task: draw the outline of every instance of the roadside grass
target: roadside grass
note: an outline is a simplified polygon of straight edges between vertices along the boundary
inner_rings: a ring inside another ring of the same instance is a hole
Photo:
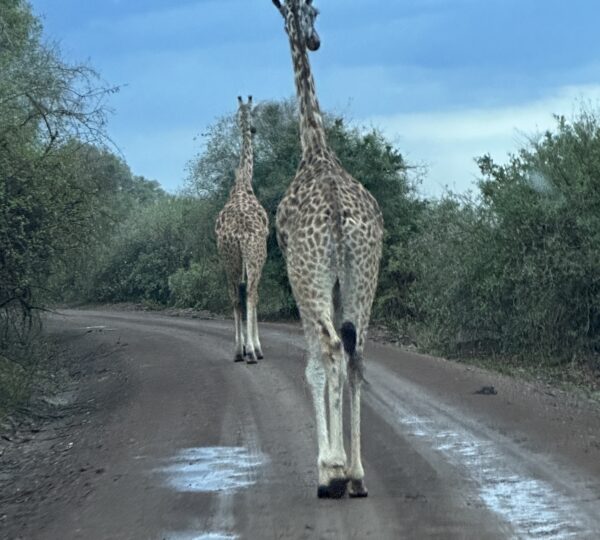
[[[532,382],[541,383],[554,388],[589,400],[600,404],[600,370],[592,364],[573,361],[566,363],[559,363],[548,359],[540,360],[517,358],[489,357],[467,357],[465,358],[451,358],[451,360],[467,363],[516,378]]]
[[[600,404],[600,358],[592,357],[585,360],[577,359],[567,361],[541,356],[528,356],[524,355],[512,357],[508,356],[489,354],[484,355],[479,353],[444,355],[439,351],[428,349],[415,348],[420,352],[439,355],[448,360],[481,368],[517,379],[544,385],[563,392]]]
[[[31,379],[22,367],[4,355],[0,355],[0,420],[18,404],[22,402],[26,397]]]
[[[534,355],[507,356],[490,353],[475,349],[459,351],[451,354],[434,346],[434,338],[430,334],[428,329],[416,328],[401,322],[385,320],[380,320],[373,323],[369,331],[370,337],[417,353],[430,354],[455,362],[480,368],[525,381],[538,383],[600,404],[600,355],[591,355],[586,359],[574,358],[567,360],[554,358],[540,351]]]
[[[41,373],[48,369],[48,363],[50,352],[48,346],[41,333],[41,328],[35,328],[28,332],[26,336],[19,339],[4,339],[0,351],[0,420],[20,406],[26,403],[31,395],[32,390]]]

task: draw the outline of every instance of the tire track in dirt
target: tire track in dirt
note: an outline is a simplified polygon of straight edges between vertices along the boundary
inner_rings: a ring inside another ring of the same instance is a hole
[[[502,395],[510,393],[504,382],[492,375],[379,345],[368,348],[367,386],[363,414],[364,461],[370,495],[366,500],[318,500],[316,496],[316,443],[312,406],[304,378],[303,340],[299,328],[289,325],[262,324],[265,359],[256,366],[236,365],[229,359],[232,346],[232,322],[182,319],[137,312],[68,310],[50,319],[51,326],[62,331],[77,328],[106,326],[115,331],[79,336],[74,340],[96,339],[107,347],[119,340],[129,345],[114,358],[119,365],[119,399],[99,410],[72,450],[73,461],[101,462],[107,473],[96,480],[92,493],[81,499],[75,489],[71,505],[61,501],[36,508],[36,523],[47,521],[25,538],[98,539],[311,538],[596,538],[599,530],[598,478],[593,451],[587,440],[545,446],[545,431],[561,434],[559,422],[542,407],[516,392],[495,401],[476,401],[471,391],[482,381],[492,380]],[[592,438],[597,417],[582,413],[570,427]],[[517,443],[505,433],[518,432],[524,425],[529,430],[527,443]],[[589,455],[589,461],[574,462],[571,456]],[[538,417],[541,432],[530,432]]]

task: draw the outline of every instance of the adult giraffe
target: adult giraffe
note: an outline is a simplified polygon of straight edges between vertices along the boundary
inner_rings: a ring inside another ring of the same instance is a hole
[[[235,362],[243,361],[245,355],[247,364],[255,364],[263,355],[258,332],[257,317],[258,287],[267,252],[268,220],[267,214],[254,194],[252,186],[253,172],[253,154],[252,135],[255,131],[251,121],[252,105],[252,98],[250,95],[246,104],[239,96],[238,121],[242,135],[242,149],[239,165],[235,172],[235,182],[230,192],[229,199],[217,218],[215,227],[218,251],[226,271],[229,295],[233,306],[235,326]],[[247,324],[246,340],[244,339],[243,320],[244,311],[246,312]]]
[[[327,143],[307,50],[316,51],[321,43],[314,26],[318,13],[311,0],[272,0],[284,18],[291,49],[299,108],[302,158],[297,172],[277,210],[276,222],[278,242],[286,259],[288,275],[301,316],[308,349],[307,379],[314,403],[318,435],[318,496],[337,498],[348,492],[350,496],[364,497],[368,494],[364,481],[360,442],[360,401],[363,353],[372,303],[376,290],[383,235],[383,219],[377,203],[371,194],[344,169]],[[351,460],[348,468],[343,439],[342,393],[347,367],[349,372],[351,431]],[[326,416],[325,387],[327,387],[329,423]]]

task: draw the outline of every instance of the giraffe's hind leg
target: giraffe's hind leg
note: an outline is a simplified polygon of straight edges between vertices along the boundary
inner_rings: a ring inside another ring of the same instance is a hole
[[[253,343],[254,341],[256,355],[259,360],[263,359],[264,357],[258,331],[257,312],[256,305],[253,311],[253,328],[254,332],[253,337]]]
[[[233,299],[233,310],[235,330],[235,338],[234,361],[237,362],[241,362],[244,360],[245,350],[245,345],[243,325],[243,311],[239,297],[239,285],[230,284],[230,294]]]
[[[341,342],[331,320],[327,317],[322,317],[318,322],[318,327],[321,349],[321,359],[326,372],[329,416],[329,450],[327,459],[320,463],[320,481],[319,493],[321,497],[339,498],[345,496],[347,484],[347,460],[343,437],[343,388],[346,376],[346,367]],[[325,477],[322,483],[321,476]]]
[[[256,364],[258,359],[257,350],[255,340],[256,331],[255,327],[256,323],[257,289],[257,284],[253,278],[251,271],[248,271],[247,280],[248,278],[248,291],[246,303],[246,322],[247,326],[246,337],[247,335],[245,354],[246,352],[246,362],[249,364]]]
[[[377,249],[372,249],[361,258],[348,267],[341,285],[340,296],[341,309],[343,322],[340,331],[347,359],[350,403],[350,462],[348,470],[349,481],[348,490],[350,497],[366,497],[368,493],[364,479],[365,474],[362,463],[361,452],[361,392],[364,380],[364,359],[363,354],[368,324],[376,287],[379,256]]]
[[[305,373],[307,381],[312,397],[316,420],[318,447],[318,489],[317,494],[319,498],[340,498],[346,493],[345,463],[337,462],[332,456],[326,409],[325,391],[327,384],[327,374],[323,362],[318,327],[303,320],[308,348],[308,361]]]
[[[313,394],[317,423],[319,446],[318,463],[319,497],[340,498],[346,494],[347,480],[347,463],[343,437],[342,396],[346,373],[345,360],[341,341],[334,325],[333,295],[335,276],[331,274],[330,258],[325,252],[320,258],[309,260],[301,255],[301,250],[288,252],[288,273],[293,292],[299,306],[310,356],[307,371],[307,378]],[[324,422],[326,408],[329,414],[328,423]],[[324,390],[327,386],[327,407],[325,403]]]
[[[233,311],[235,334],[234,361],[237,362],[243,361],[244,357],[245,339],[243,325],[243,303],[245,291],[242,285],[242,263],[240,254],[235,245],[227,244],[220,248],[225,254],[225,258],[228,264],[226,267],[227,281],[227,288]]]
[[[366,497],[368,494],[364,479],[364,471],[361,458],[361,426],[360,422],[361,410],[361,390],[363,381],[362,366],[362,352],[355,351],[354,355],[350,355],[348,367],[349,367],[350,407],[351,441],[350,456],[351,454],[350,466],[348,470],[349,484],[348,489],[350,497]]]
[[[258,288],[266,254],[266,247],[258,241],[249,242],[246,247],[248,248],[245,254],[245,266],[247,282],[247,333],[246,350],[248,363],[256,363],[256,360],[264,358],[259,337],[257,317],[258,293]]]

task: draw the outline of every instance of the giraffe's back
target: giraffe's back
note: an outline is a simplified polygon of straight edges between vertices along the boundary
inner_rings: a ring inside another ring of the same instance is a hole
[[[333,288],[339,283],[342,294],[342,301],[346,301],[348,307],[361,312],[361,319],[368,317],[376,286],[383,234],[383,219],[376,200],[365,188],[338,165],[325,164],[305,171],[301,169],[278,208],[277,219],[278,240],[288,262],[288,272],[294,293],[304,312],[320,313],[331,305]]]
[[[281,248],[287,254],[290,242],[294,249],[302,249],[307,255],[311,253],[322,254],[322,250],[315,248],[329,237],[328,231],[332,231],[332,240],[338,243],[347,244],[354,251],[362,251],[360,244],[380,243],[383,235],[383,218],[377,202],[367,189],[337,164],[324,164],[313,168],[301,169],[288,189],[277,210],[276,225]]]
[[[268,233],[268,219],[266,211],[260,204],[253,193],[239,193],[233,192],[216,219],[215,228],[218,252],[225,263],[225,271],[233,281],[243,279],[244,262],[247,268],[252,267],[258,271],[262,269],[267,256],[266,240]]]
[[[215,230],[218,238],[236,237],[236,238],[248,240],[254,237],[264,239],[268,234],[268,218],[265,210],[254,195],[245,193],[243,194],[234,193],[225,205],[219,214],[216,221]]]

